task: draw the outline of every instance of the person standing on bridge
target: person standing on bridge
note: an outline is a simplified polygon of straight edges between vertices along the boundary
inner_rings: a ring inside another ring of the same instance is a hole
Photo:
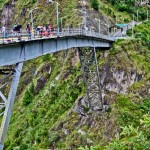
[[[50,32],[51,32],[53,27],[51,23],[49,26],[50,27],[48,27]]]
[[[49,27],[49,35],[52,36],[54,35],[54,29],[52,24],[50,24]]]
[[[69,26],[69,33],[72,33],[73,27],[73,25],[71,23]]]
[[[2,32],[3,34],[6,30],[6,27],[4,25],[2,28]]]
[[[5,39],[6,28],[4,25],[1,30],[4,37]]]
[[[26,30],[28,34],[28,39],[31,39],[31,29],[29,24],[26,25]]]
[[[7,43],[8,41],[8,33],[6,31],[6,26],[4,25],[1,30],[2,31],[3,41],[3,43],[5,39]]]

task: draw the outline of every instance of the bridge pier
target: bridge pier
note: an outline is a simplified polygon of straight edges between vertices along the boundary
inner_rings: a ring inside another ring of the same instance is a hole
[[[5,76],[4,78],[0,80],[0,96],[2,100],[1,99],[0,106],[0,111],[1,111],[0,115],[3,115],[3,118],[1,123],[0,134],[0,150],[3,150],[5,138],[7,133],[10,120],[12,114],[12,110],[14,103],[15,98],[20,77],[22,69],[23,64],[22,62],[17,64],[16,65],[14,69],[2,69],[0,70],[0,74],[6,75]],[[8,98],[6,98],[2,92],[3,88],[10,83],[11,81],[10,90],[9,88]]]
[[[84,81],[86,88],[87,95],[89,106],[92,110],[103,110],[103,102],[101,90],[100,79],[99,71],[98,66],[96,52],[95,46],[93,49],[82,49],[78,48],[80,60],[82,70]]]

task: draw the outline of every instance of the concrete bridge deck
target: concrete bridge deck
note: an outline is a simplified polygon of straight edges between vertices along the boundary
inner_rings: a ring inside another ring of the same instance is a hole
[[[80,47],[93,47],[106,48],[110,48],[115,39],[114,37],[108,37],[108,36],[93,32],[84,32],[83,30],[77,29],[70,32],[67,32],[69,31],[64,32],[56,33],[52,36],[48,37],[37,37],[37,35],[32,35],[32,38],[21,41],[11,41],[8,43],[4,43],[0,44],[0,66],[10,65],[29,60],[46,54],[52,53],[57,51],[64,50],[71,48]],[[26,37],[28,36],[24,34],[22,36]]]

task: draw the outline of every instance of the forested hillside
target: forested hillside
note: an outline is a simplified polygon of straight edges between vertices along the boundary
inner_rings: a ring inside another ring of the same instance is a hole
[[[98,24],[92,20],[96,17],[100,17],[104,26],[106,22],[112,26],[116,23],[116,17],[118,23],[127,23],[131,21],[134,13],[136,20],[137,10],[139,11],[139,16],[138,21],[145,21],[134,28],[132,38],[116,40],[111,49],[106,51],[102,50],[97,50],[97,56],[100,74],[101,77],[106,74],[103,84],[103,90],[105,94],[104,98],[109,103],[109,109],[106,111],[93,111],[83,103],[86,96],[86,91],[83,79],[78,51],[77,49],[71,49],[46,55],[24,63],[23,70],[14,107],[5,145],[5,150],[42,150],[46,149],[57,150],[130,150],[150,150],[150,21],[146,21],[148,6],[138,6],[131,0],[126,1],[112,0],[107,1],[91,0],[77,1],[79,0],[59,0],[60,17],[67,16],[64,20],[64,26],[68,26],[71,24],[76,27],[83,22],[83,14],[75,11],[77,9],[86,8],[88,17],[87,22],[97,28]],[[50,4],[45,0],[31,0],[25,1],[21,0],[15,1],[7,0],[9,1],[0,1],[2,10],[1,24],[6,23],[7,25],[11,24],[20,23],[24,26],[30,21],[30,9],[37,8],[34,13],[34,21],[36,26],[40,23],[41,25],[52,23],[56,26],[56,12],[55,5]],[[4,18],[5,10],[9,3],[13,12],[10,20]],[[77,109],[82,107],[83,114],[79,113]],[[132,31],[128,30],[127,34],[130,38]],[[105,26],[101,28],[105,31]],[[107,67],[107,72],[105,71]]]

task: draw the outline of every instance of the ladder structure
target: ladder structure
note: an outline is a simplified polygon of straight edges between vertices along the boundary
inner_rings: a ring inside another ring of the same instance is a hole
[[[84,81],[86,88],[87,95],[88,101],[89,106],[91,110],[95,110],[96,111],[101,110],[99,111],[103,110],[103,103],[102,92],[100,82],[100,78],[98,66],[96,53],[96,49],[94,48],[90,48],[92,49],[78,49],[79,53],[79,54],[81,65]]]

